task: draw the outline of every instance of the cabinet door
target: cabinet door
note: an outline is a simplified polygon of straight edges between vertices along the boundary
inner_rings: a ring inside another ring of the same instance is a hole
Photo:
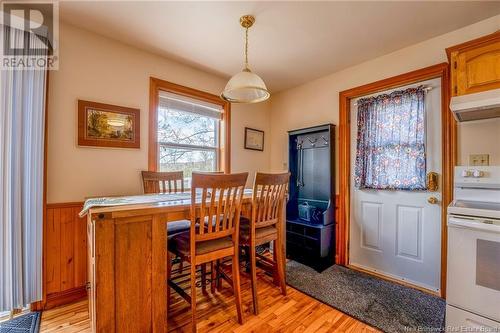
[[[452,92],[453,96],[462,95],[500,88],[500,40],[486,45],[468,50],[459,51],[452,53],[452,82],[455,85]]]
[[[87,249],[88,253],[88,290],[89,310],[89,314],[91,325],[94,333],[95,331],[95,318],[96,320],[95,313],[95,245],[94,241],[95,237],[94,232],[94,224],[89,215],[88,217],[87,224],[87,240],[88,244]]]

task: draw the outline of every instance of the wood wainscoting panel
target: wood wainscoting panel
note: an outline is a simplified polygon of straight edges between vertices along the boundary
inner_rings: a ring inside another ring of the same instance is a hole
[[[45,213],[46,215],[44,227],[44,284],[45,304],[44,309],[74,301],[85,296],[85,291],[87,280],[87,252],[86,219],[79,218],[78,213],[82,210],[83,203],[79,202],[65,203],[48,204]]]
[[[44,285],[47,293],[61,292],[60,283],[61,272],[60,257],[61,242],[60,221],[60,209],[47,209],[46,214],[46,221],[44,233],[45,270],[46,271]]]

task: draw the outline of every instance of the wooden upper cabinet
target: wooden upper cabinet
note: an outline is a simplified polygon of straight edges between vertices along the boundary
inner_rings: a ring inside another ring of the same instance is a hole
[[[448,48],[446,50],[451,67],[451,92],[452,96],[457,96],[480,92],[500,88],[500,30],[494,33],[471,41]]]

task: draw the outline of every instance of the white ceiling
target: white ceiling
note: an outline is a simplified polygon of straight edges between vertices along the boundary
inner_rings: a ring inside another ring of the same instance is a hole
[[[68,1],[60,3],[61,19],[72,24],[219,75],[228,77],[242,69],[244,34],[239,24],[239,17],[244,14],[256,15],[256,22],[249,35],[249,54],[250,68],[264,79],[271,91],[275,92],[293,87],[322,76],[479,21],[500,13],[500,2],[449,1],[437,2],[422,1],[418,2],[256,2],[183,2],[107,1],[93,2]]]

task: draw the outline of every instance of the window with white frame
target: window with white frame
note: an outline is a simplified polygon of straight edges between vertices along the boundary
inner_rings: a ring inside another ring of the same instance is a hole
[[[223,110],[222,106],[164,91],[160,91],[157,114],[158,124],[157,130],[158,150],[158,171],[183,171],[188,186],[193,171],[213,172],[220,170],[220,153],[221,131]]]

